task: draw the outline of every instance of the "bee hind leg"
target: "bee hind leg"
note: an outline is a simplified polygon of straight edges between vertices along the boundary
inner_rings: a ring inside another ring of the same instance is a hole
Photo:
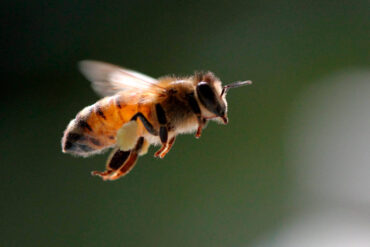
[[[140,137],[137,142],[135,146],[130,152],[129,156],[128,157],[122,165],[115,171],[104,180],[116,180],[123,176],[127,175],[133,168],[135,165],[138,158],[138,156],[140,152],[143,147],[144,142],[144,138],[142,137]]]
[[[108,160],[107,165],[106,171],[100,172],[96,171],[92,172],[92,175],[99,176],[104,180],[115,180],[129,173],[135,165],[139,154],[143,146],[144,142],[144,138],[140,137],[137,142],[135,146],[132,150],[126,151],[121,151],[118,147],[113,151]]]
[[[143,156],[143,155],[147,154],[148,150],[150,146],[150,144],[145,138],[141,149],[139,150],[141,151],[138,151],[139,156]]]
[[[97,171],[93,171],[90,173],[94,176],[99,176],[104,180],[105,180],[125,162],[129,156],[131,152],[132,151],[123,151],[118,147],[116,147],[111,153],[108,158],[106,166],[106,170],[102,172]]]

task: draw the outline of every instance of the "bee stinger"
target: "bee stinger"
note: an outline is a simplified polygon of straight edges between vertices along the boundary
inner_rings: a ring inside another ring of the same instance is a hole
[[[62,148],[63,152],[86,157],[103,151],[109,148],[113,148],[106,165],[106,170],[102,172],[92,171],[93,175],[99,176],[104,180],[115,180],[127,174],[135,165],[138,156],[146,154],[150,144],[156,145],[160,143],[161,147],[154,155],[163,158],[170,150],[178,134],[195,132],[196,139],[200,137],[203,129],[209,120],[215,120],[225,124],[228,122],[226,96],[228,89],[251,84],[251,81],[236,82],[222,87],[221,82],[212,72],[197,72],[192,76],[180,78],[172,76],[167,76],[155,79],[137,72],[106,63],[86,60],[79,63],[80,70],[85,77],[92,82],[93,89],[103,98],[92,105],[86,107],[78,113],[76,117],[69,123],[62,139]]]

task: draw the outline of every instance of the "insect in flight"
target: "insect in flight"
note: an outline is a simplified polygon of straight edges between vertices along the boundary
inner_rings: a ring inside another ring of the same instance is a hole
[[[92,82],[93,89],[103,98],[92,105],[86,107],[78,113],[75,119],[71,120],[64,133],[62,140],[62,152],[86,157],[103,151],[109,148],[114,148],[107,162],[105,171],[93,171],[92,175],[100,176],[104,180],[115,180],[127,174],[134,166],[138,157],[145,154],[151,144],[161,144],[161,148],[153,156],[163,158],[169,152],[178,134],[195,132],[196,139],[200,137],[203,129],[209,120],[215,120],[224,124],[228,124],[226,96],[228,89],[250,84],[250,81],[235,82],[222,87],[221,82],[212,72],[197,72],[192,76],[179,78],[172,76],[167,76],[155,79],[137,72],[106,63],[87,60],[79,63],[79,67],[83,75]]]

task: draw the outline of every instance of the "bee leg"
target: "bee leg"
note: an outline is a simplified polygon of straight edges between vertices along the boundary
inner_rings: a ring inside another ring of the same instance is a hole
[[[198,128],[195,137],[198,138],[201,136],[202,130],[204,126],[206,121],[201,115],[201,111],[199,106],[195,98],[194,93],[191,93],[187,95],[187,99],[190,106],[193,112],[196,116],[198,121]]]
[[[106,170],[102,172],[96,171],[91,172],[92,175],[95,176],[99,176],[103,178],[104,180],[112,173],[116,170],[126,161],[129,156],[131,152],[132,151],[123,151],[118,148],[120,147],[118,147],[113,150],[108,158],[106,166]]]
[[[150,146],[150,143],[145,139],[144,138],[144,142],[142,147],[138,153],[140,157],[141,156],[142,156],[146,154],[147,153]]]
[[[159,155],[163,152],[162,151],[166,149],[168,145],[168,131],[167,127],[161,126],[160,129],[160,138],[162,145],[160,149],[153,155],[156,157],[157,157],[164,158]]]
[[[139,118],[148,132],[154,135],[158,135],[157,131],[154,129],[152,125],[141,112],[138,112],[132,117],[130,121],[123,125],[117,132],[117,144],[120,148],[122,151],[130,150],[134,147],[136,143],[138,138],[137,133],[138,127],[137,118]]]
[[[202,133],[202,131],[205,125],[206,125],[207,119],[200,117],[198,119],[198,128],[195,136],[196,138],[200,138],[200,137]]]
[[[156,131],[152,125],[141,112],[139,112],[135,114],[131,119],[132,120],[137,120],[137,118],[141,118],[140,119],[142,122],[147,131],[153,135],[158,136],[158,134],[157,129]]]
[[[155,106],[157,118],[160,125],[159,135],[162,145],[162,147],[156,152],[154,156],[157,157],[159,157],[163,150],[165,150],[168,144],[168,134],[167,119],[164,110],[160,104],[156,104]]]
[[[103,180],[113,172],[115,171],[113,170],[106,170],[102,172],[98,171],[92,171],[91,174],[93,176],[98,176],[102,178]]]
[[[176,137],[172,137],[174,138],[171,138],[169,142],[168,141],[167,145],[160,147],[162,148],[155,153],[155,157],[157,157],[164,158],[167,153],[169,152],[173,145],[175,141]]]
[[[129,173],[135,165],[139,154],[143,146],[144,142],[144,138],[142,137],[140,137],[137,142],[135,147],[131,150],[129,155],[127,159],[125,161],[114,173],[109,176],[102,178],[105,180],[115,180]]]

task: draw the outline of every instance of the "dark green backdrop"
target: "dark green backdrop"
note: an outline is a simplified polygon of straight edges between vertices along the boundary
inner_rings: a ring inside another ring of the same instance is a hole
[[[369,66],[369,1],[318,1],[312,5],[305,1],[268,1],[130,1],[15,1],[2,6],[1,29],[3,86],[0,112],[1,150],[1,246],[247,246],[260,235],[273,228],[290,212],[285,200],[291,189],[291,174],[284,161],[283,143],[286,115],[289,111],[296,95],[313,80],[332,72],[350,67]],[[90,175],[90,170],[103,170],[106,154],[85,159],[61,154],[60,139],[66,126],[79,110],[98,99],[87,82],[76,69],[76,62],[87,58],[110,62],[138,70],[154,77],[170,74],[189,75],[195,70],[211,70],[225,82],[253,79],[254,85],[229,92],[229,125],[225,126],[211,123],[198,141],[191,135],[179,137],[171,153],[163,160],[153,158],[154,148],[138,164],[128,176],[115,182],[104,182]]]

